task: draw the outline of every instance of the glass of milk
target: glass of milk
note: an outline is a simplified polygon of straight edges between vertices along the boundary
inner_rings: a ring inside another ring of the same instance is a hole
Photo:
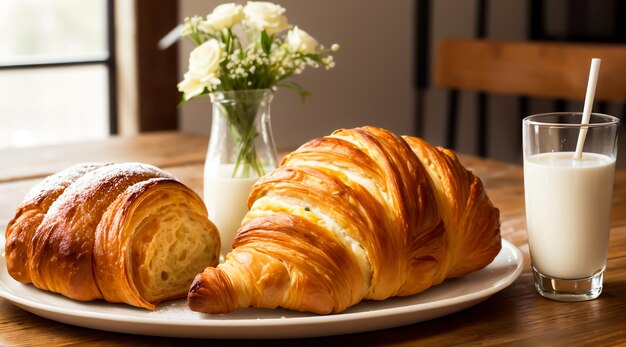
[[[583,301],[597,298],[602,290],[604,272],[607,258],[615,165],[617,150],[618,118],[608,115],[592,113],[589,125],[581,126],[582,113],[547,113],[526,117],[523,122],[524,181],[528,240],[535,286],[539,294],[547,298],[560,301]],[[586,133],[582,159],[575,160],[576,145],[581,130]]]

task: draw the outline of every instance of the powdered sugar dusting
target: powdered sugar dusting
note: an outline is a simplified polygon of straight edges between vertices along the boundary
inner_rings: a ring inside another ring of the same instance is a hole
[[[151,178],[147,180],[137,183],[127,188],[125,192],[126,194],[133,195],[137,193],[142,191],[146,185],[150,185],[154,182],[161,181],[170,181],[173,179],[170,177],[158,177],[156,178]]]
[[[179,319],[181,320],[190,319],[204,319],[205,314],[192,311],[188,306],[186,300],[182,299],[180,300],[176,300],[163,303],[159,305],[157,310],[148,312],[148,314],[153,317],[158,318]]]
[[[151,165],[140,163],[130,162],[132,163],[125,163],[102,166],[92,171],[86,173],[71,184],[52,205],[48,211],[48,215],[53,215],[58,212],[59,208],[70,205],[83,204],[86,200],[91,198],[97,193],[106,196],[110,194],[117,195],[124,189],[135,182],[157,177],[162,177],[175,179],[173,176]]]
[[[87,173],[109,164],[91,163],[84,163],[80,164],[74,165],[57,173],[47,177],[40,183],[29,190],[22,203],[26,203],[30,201],[40,201],[52,192],[66,189],[69,185]]]

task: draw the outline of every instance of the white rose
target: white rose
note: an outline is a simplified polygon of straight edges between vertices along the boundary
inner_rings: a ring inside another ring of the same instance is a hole
[[[210,88],[221,83],[218,76],[219,72],[219,66],[223,53],[221,46],[217,40],[212,39],[195,48],[191,53],[189,61],[189,69],[185,76],[183,81],[178,84],[178,89],[184,93],[187,99],[202,93],[205,87]]]
[[[197,47],[190,53],[189,66],[189,72],[204,82],[216,78],[219,70],[219,66],[223,53],[219,42],[215,39],[211,39]]]
[[[232,3],[226,3],[218,6],[208,15],[206,19],[199,27],[202,30],[208,33],[216,32],[226,28],[229,28],[240,22],[243,18],[242,6]]]
[[[243,9],[244,15],[245,15],[244,22],[245,25],[253,29],[260,31],[266,30],[269,36],[288,29],[292,26],[288,24],[287,19],[283,14],[285,10],[282,6],[267,2],[255,2],[249,1]]]
[[[304,54],[315,53],[317,50],[318,43],[317,40],[304,31],[295,26],[294,28],[287,33],[287,37],[286,41],[288,46],[292,51],[296,52],[300,52]]]
[[[179,91],[184,93],[186,100],[190,99],[202,93],[206,87],[203,83],[201,83],[199,79],[195,78],[192,74],[186,73],[183,80],[177,86]]]

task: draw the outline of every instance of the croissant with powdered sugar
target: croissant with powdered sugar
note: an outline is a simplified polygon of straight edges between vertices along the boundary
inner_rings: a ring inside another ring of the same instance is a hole
[[[31,283],[38,288],[59,293],[70,298],[85,301],[101,299],[111,302],[121,302],[153,310],[156,304],[165,300],[185,296],[195,275],[205,267],[216,265],[219,251],[219,235],[214,225],[208,220],[205,206],[197,194],[170,175],[153,166],[137,163],[117,164],[78,164],[49,177],[31,189],[7,227],[5,255],[8,272],[15,279],[23,283]]]

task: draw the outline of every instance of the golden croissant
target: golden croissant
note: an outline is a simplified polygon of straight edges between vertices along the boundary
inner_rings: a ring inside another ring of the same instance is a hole
[[[365,299],[382,300],[394,296],[406,296],[420,292],[449,278],[462,276],[488,265],[500,251],[499,211],[489,200],[479,178],[464,168],[453,152],[432,146],[419,138],[399,136],[372,126],[347,130],[337,130],[330,136],[309,141],[284,159],[280,167],[256,183],[248,199],[250,210],[244,219],[224,263],[206,269],[195,278],[187,298],[191,310],[210,313],[226,313],[242,307],[283,308],[324,314],[341,312]]]
[[[5,256],[8,272],[16,280],[75,299],[84,301],[102,299],[111,302],[121,302],[153,310],[156,304],[164,300],[185,296],[195,275],[206,267],[216,265],[219,251],[219,236],[215,227],[208,219],[206,208],[197,194],[168,174],[152,166],[138,163],[124,163],[111,165],[89,164],[76,165],[49,177],[29,192],[7,227]]]

